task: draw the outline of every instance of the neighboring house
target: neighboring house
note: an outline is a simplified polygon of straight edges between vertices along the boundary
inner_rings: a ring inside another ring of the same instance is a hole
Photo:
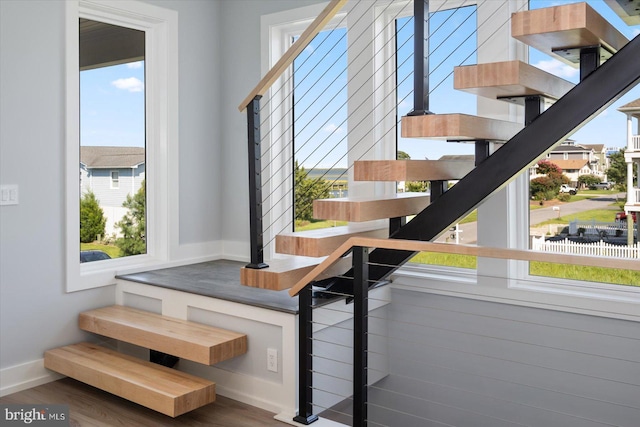
[[[609,149],[603,144],[583,144],[583,147],[593,150],[593,154],[598,161],[594,168],[597,172],[597,176],[605,176],[605,182],[606,180],[606,171],[609,166],[609,161],[607,152]]]
[[[622,106],[617,110],[627,115],[627,146],[624,154],[627,167],[627,201],[625,205],[625,211],[628,213],[633,211],[640,212],[640,182],[634,181],[633,168],[634,163],[640,167],[640,98]],[[636,134],[633,133],[633,121],[634,117],[636,121]]]
[[[578,179],[581,175],[595,175],[604,180],[606,167],[604,167],[601,158],[601,153],[604,158],[604,145],[580,145],[571,140],[567,140],[553,149],[547,156],[548,161],[557,165],[570,180],[573,185],[577,185]],[[536,178],[542,176],[536,172],[537,165],[531,168],[530,179]]]
[[[118,229],[114,226],[128,210],[122,206],[128,195],[134,195],[140,188],[145,178],[145,149],[140,147],[93,146],[81,146],[80,151],[80,183],[81,195],[91,190],[98,200],[107,219],[105,231],[106,235],[118,234]]]

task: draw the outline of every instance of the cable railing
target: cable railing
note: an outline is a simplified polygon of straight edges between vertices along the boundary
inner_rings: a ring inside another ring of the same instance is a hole
[[[373,248],[398,249],[521,261],[552,263],[567,266],[599,267],[616,271],[626,271],[640,281],[640,262],[628,259],[616,259],[579,255],[554,254],[520,250],[413,241],[353,237],[336,252],[352,253],[353,272],[349,279],[353,281],[353,292],[347,294],[324,290],[322,300],[313,299],[313,279],[324,267],[320,266],[306,276],[290,291],[290,295],[299,295],[301,328],[307,335],[300,337],[300,360],[307,364],[309,382],[301,386],[311,400],[299,404],[310,411],[297,421],[313,419],[317,416],[346,425],[402,426],[413,425],[448,425],[444,417],[454,414],[466,419],[483,419],[483,425],[501,425],[508,421],[513,423],[512,414],[499,415],[492,405],[496,404],[495,396],[476,386],[475,396],[486,401],[481,405],[464,405],[469,400],[459,396],[434,394],[432,390],[439,388],[451,393],[457,389],[448,378],[461,376],[482,383],[489,381],[505,382],[508,387],[530,387],[516,374],[498,375],[481,367],[489,359],[500,364],[527,363],[539,369],[546,368],[546,363],[535,360],[527,361],[511,359],[511,355],[460,345],[456,342],[444,339],[445,335],[464,335],[468,341],[489,343],[498,348],[540,345],[547,351],[566,353],[564,345],[530,337],[505,336],[487,329],[469,327],[463,322],[442,321],[443,314],[453,318],[478,317],[478,312],[453,311],[451,306],[431,303],[432,294],[425,294],[424,286],[407,284],[373,287],[368,272],[380,264],[369,262],[368,255]],[[477,276],[476,281],[512,283],[515,278],[497,274]],[[499,404],[513,404],[525,411],[531,403],[505,395],[498,398]],[[539,286],[546,279],[530,276],[517,279],[519,286]],[[482,322],[494,325],[501,314],[492,312]],[[479,359],[476,364],[448,363],[462,358]],[[638,295],[639,287],[626,286],[629,295]],[[538,385],[536,393],[549,393],[544,387]],[[340,257],[325,260],[328,266]],[[466,387],[457,392],[470,393]],[[569,418],[580,416],[572,413]]]
[[[371,309],[384,311],[389,299],[370,295],[384,292],[389,287],[376,287],[415,252],[432,252],[501,259],[596,266],[639,271],[640,267],[631,261],[458,245],[444,245],[427,242],[511,179],[537,157],[590,116],[595,109],[607,104],[633,76],[625,76],[612,88],[606,81],[598,89],[586,87],[555,106],[559,116],[571,118],[558,125],[557,119],[524,113],[529,122],[536,120],[533,128],[518,135],[484,163],[492,172],[476,170],[470,182],[461,182],[416,217],[419,222],[399,228],[389,240],[350,238],[290,289],[290,295],[299,297],[299,411],[296,421],[305,424],[313,423],[318,414],[357,425],[398,425],[373,416],[382,408],[389,414],[408,416],[406,425],[419,425],[428,421],[435,425],[448,425],[387,405],[395,397],[410,398],[411,394],[393,389],[386,399],[376,400],[386,389],[377,385],[389,376],[384,366],[385,353],[372,350],[377,336],[390,336],[377,333],[376,327],[385,328],[384,316],[371,315]],[[298,191],[294,178],[298,165],[310,170],[342,168],[337,177],[327,180],[328,172],[322,173],[314,187],[333,184],[351,174],[354,161],[371,158],[390,158],[388,146],[395,148],[398,104],[404,102],[411,92],[399,100],[398,87],[417,73],[402,66],[416,55],[397,57],[398,47],[409,43],[410,38],[398,39],[397,17],[407,16],[409,3],[384,2],[381,7],[374,8],[375,2],[350,2],[332,1],[330,7],[345,7],[342,11],[325,9],[312,32],[305,31],[294,44],[296,53],[290,54],[262,79],[267,85],[255,90],[248,99],[249,139],[251,190],[251,268],[265,268],[263,253],[279,233],[292,227],[296,210],[308,206],[295,204],[294,196],[311,196],[312,189]],[[318,319],[319,308],[313,309],[314,284],[332,265],[350,260],[351,269],[334,278],[349,282],[349,290],[323,288],[322,294],[326,297],[354,303],[328,316],[329,320]],[[492,14],[486,21],[478,22],[468,34],[461,34],[460,27],[443,24],[463,40],[447,52],[454,52],[482,29],[485,38],[477,41],[474,53],[510,22],[496,23]],[[428,79],[441,65],[436,65],[429,71],[423,88],[414,88],[414,92],[433,93],[452,75],[452,70],[436,82]],[[591,92],[599,104],[584,102],[584,92]],[[340,338],[322,336],[329,329],[339,331]],[[505,421],[485,413],[477,413],[498,423]],[[473,51],[456,65],[461,65],[473,58]],[[433,403],[426,397],[416,403],[425,405]],[[477,2],[475,8],[482,8],[489,0]],[[475,183],[484,184],[482,193],[478,193]],[[336,325],[336,317],[350,324]],[[407,380],[407,375],[398,374],[396,378]],[[419,38],[428,43],[430,35]],[[325,24],[333,28],[323,33]],[[483,30],[490,20],[492,27]],[[446,61],[453,53],[443,55]],[[327,363],[331,369],[320,369]],[[440,8],[448,3],[438,2]]]
[[[265,98],[256,109],[260,115],[259,140],[254,136],[249,152],[260,151],[252,162],[259,161],[260,165],[250,176],[260,176],[260,200],[255,201],[262,211],[260,230],[251,231],[252,235],[264,236],[259,250],[252,250],[252,259],[273,243],[277,234],[294,228],[295,207],[301,211],[309,209],[313,199],[310,192],[319,188],[329,189],[345,181],[349,182],[355,160],[380,158],[380,147],[386,144],[395,146],[396,128],[400,120],[397,116],[397,105],[405,103],[411,92],[396,100],[397,88],[413,76],[412,67],[405,66],[414,57],[396,58],[395,53],[411,41],[410,37],[400,40],[395,36],[403,27],[395,28],[397,18],[410,14],[410,1],[399,5],[389,2],[372,12],[374,2],[351,2],[354,6],[348,11],[350,27],[338,37],[333,37],[318,31],[318,51],[325,43],[329,46],[316,61],[309,60],[313,56],[289,58],[289,69],[284,69],[281,79],[262,79],[276,84],[269,90],[256,88],[255,93],[264,94]],[[447,27],[453,34],[476,13],[457,18],[456,13],[468,4],[465,0],[452,13],[435,28],[433,35]],[[307,171],[325,170],[320,176],[315,177],[316,183],[305,190],[297,190],[294,178],[296,164]],[[375,22],[385,15],[385,20],[378,33],[371,37],[369,27],[358,32],[351,27],[357,27],[362,17],[373,13]],[[476,26],[456,45],[449,44],[445,61],[484,26],[482,22]],[[338,31],[344,24],[346,14],[335,13],[329,34]],[[333,70],[341,57],[346,57],[348,52],[349,61],[343,69]],[[434,90],[452,76],[452,70],[433,84]],[[335,53],[336,47],[346,37],[350,44]],[[428,74],[432,79],[443,62],[438,62]],[[447,6],[446,2],[440,2],[432,13],[436,14]],[[466,64],[481,45],[456,65]],[[307,44],[305,48],[297,47],[299,52],[306,53],[313,44]],[[318,83],[328,75],[332,76],[321,88]],[[434,47],[434,52],[444,49],[442,42]],[[298,75],[296,71],[305,68],[309,71]],[[479,8],[486,4],[485,0],[474,6]],[[376,115],[376,123],[372,123],[370,117]],[[451,30],[454,20],[459,26]],[[249,265],[266,265],[260,261]],[[328,58],[331,51],[337,58]],[[294,199],[303,200],[295,206]],[[383,192],[395,191],[387,187]],[[327,197],[327,190],[319,192]],[[293,45],[303,40],[302,35]],[[407,20],[401,25],[405,26],[411,21]],[[354,50],[353,45],[358,45],[359,50]],[[297,90],[303,84],[304,91]]]

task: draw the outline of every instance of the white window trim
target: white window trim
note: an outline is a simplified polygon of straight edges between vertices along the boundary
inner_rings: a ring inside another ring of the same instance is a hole
[[[114,1],[96,0],[78,0],[66,2],[66,152],[66,291],[71,292],[115,284],[116,275],[165,265],[178,248],[178,203],[177,194],[178,176],[178,121],[177,117],[178,81],[178,25],[177,12],[133,0]],[[79,156],[79,35],[78,22],[79,16],[145,31],[147,73],[145,85],[146,91],[146,111],[147,169],[154,178],[147,182],[147,254],[94,263],[79,264],[79,203],[80,199],[78,174]]]

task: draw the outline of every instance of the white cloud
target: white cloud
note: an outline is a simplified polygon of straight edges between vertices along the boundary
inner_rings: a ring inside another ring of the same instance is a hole
[[[136,62],[128,63],[127,66],[127,68],[133,69],[137,69],[142,68],[143,64],[143,61],[138,61]]]
[[[339,133],[343,131],[342,128],[332,123],[329,123],[323,130],[329,133]]]
[[[144,83],[140,80],[134,77],[128,78],[122,78],[111,82],[112,85],[119,89],[126,90],[130,92],[142,92],[144,88]]]
[[[535,64],[536,67],[555,75],[559,77],[569,79],[574,77],[578,75],[579,70],[563,63],[555,59],[551,59],[547,60],[542,60]]]
[[[640,35],[640,29],[633,29],[632,32],[632,37],[636,37],[636,36]]]

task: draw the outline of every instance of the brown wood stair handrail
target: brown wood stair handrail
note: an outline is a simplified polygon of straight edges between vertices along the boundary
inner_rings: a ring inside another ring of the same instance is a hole
[[[303,51],[314,38],[327,24],[346,3],[349,0],[332,0],[304,32],[265,75],[251,92],[242,102],[238,108],[240,112],[244,111],[253,99],[257,96],[262,96],[284,72],[293,62],[298,55]]]
[[[365,247],[418,252],[431,252],[514,260],[559,263],[571,265],[623,269],[640,271],[640,264],[637,260],[617,259],[612,258],[539,252],[523,250],[440,243],[427,242],[414,240],[392,239],[382,239],[362,237],[353,237],[345,242],[323,261],[296,283],[289,291],[290,296],[295,296],[307,285],[314,280],[325,270],[340,259],[348,251],[354,247]]]

